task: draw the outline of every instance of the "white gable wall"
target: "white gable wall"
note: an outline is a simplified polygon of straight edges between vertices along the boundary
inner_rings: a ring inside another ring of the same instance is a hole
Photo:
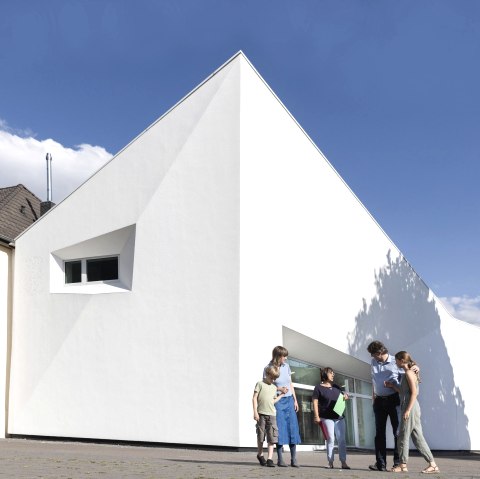
[[[362,297],[370,297],[376,292],[372,280],[373,271],[384,263],[386,252],[394,247],[313,144],[245,60],[242,67],[241,138],[241,279],[240,283],[241,313],[240,329],[241,375],[244,382],[254,384],[271,356],[273,346],[283,343],[282,326],[291,328],[341,351],[347,351],[347,331],[353,329],[353,321],[360,306]],[[254,335],[260,345],[256,353],[241,346],[250,342]],[[241,437],[246,446],[249,442],[250,430],[246,426]],[[243,402],[247,402],[253,387],[243,391]],[[239,423],[248,425],[249,410]]]
[[[248,404],[255,383],[269,359],[273,345],[283,344],[282,327],[290,328],[331,347],[369,362],[366,346],[375,338],[384,341],[392,353],[404,349],[410,351],[422,367],[421,401],[426,435],[433,449],[478,449],[480,445],[480,429],[471,425],[480,424],[475,405],[476,384],[468,379],[474,369],[457,364],[464,356],[463,339],[465,334],[472,345],[480,340],[480,329],[453,319],[404,260],[397,249],[317,149],[244,59],[242,65],[241,138],[241,214],[240,345],[241,383],[253,386],[241,388],[241,404]],[[251,411],[247,407],[241,411],[241,445],[253,445],[251,429]],[[320,364],[330,363],[327,357]],[[461,402],[460,412],[456,405]],[[255,348],[246,347],[253,343]]]
[[[168,115],[150,128],[79,189],[18,239],[10,417],[9,433],[17,434],[98,438],[181,443],[235,445],[239,436],[234,422],[229,428],[214,426],[228,424],[238,413],[238,386],[236,381],[227,388],[217,379],[237,377],[238,324],[238,76],[233,63],[220,72]],[[119,294],[54,294],[49,291],[49,259],[52,251],[66,251],[73,245],[96,238],[129,225],[136,225],[134,268],[131,292]]]
[[[375,338],[384,341],[392,352],[407,348],[422,367],[421,399],[426,436],[434,449],[480,449],[473,369],[464,363],[464,343],[471,347],[480,340],[479,329],[452,319],[402,257],[400,253],[247,62],[240,54],[122,151],[112,161],[17,240],[9,424],[9,434],[79,437],[232,446],[255,446],[251,401],[254,386],[277,343],[289,347],[287,329],[323,344],[317,363],[329,361],[321,352],[333,349],[367,362],[366,345]],[[59,294],[49,279],[52,251],[62,259],[73,251],[105,251],[105,237],[123,238],[121,228],[129,228],[128,247],[133,247],[133,274],[123,293],[97,294]],[[301,346],[294,344],[295,355],[302,360]]]

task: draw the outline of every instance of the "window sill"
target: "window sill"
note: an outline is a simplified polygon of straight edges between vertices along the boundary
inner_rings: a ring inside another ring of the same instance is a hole
[[[131,291],[120,281],[110,281],[108,282],[77,283],[65,284],[51,291],[51,293],[58,294],[98,294],[121,293],[127,293]]]

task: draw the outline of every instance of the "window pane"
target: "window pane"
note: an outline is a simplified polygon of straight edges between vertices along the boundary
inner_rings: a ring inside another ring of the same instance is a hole
[[[350,395],[350,399],[346,401],[346,407],[344,415],[345,415],[346,435],[346,445],[351,447],[355,445],[354,421],[353,412],[353,407],[354,401]]]
[[[81,282],[81,261],[70,261],[65,263],[65,284],[76,283]]]
[[[320,428],[313,420],[313,412],[312,397],[313,391],[296,388],[295,391],[299,406],[299,410],[297,415],[299,423],[300,435],[302,439],[302,444],[322,445],[326,442]]]
[[[335,383],[343,389],[341,390],[346,390],[352,392],[353,390],[353,379],[343,375],[335,371],[334,382]]]
[[[366,399],[358,397],[356,398],[357,408],[357,412],[359,443],[358,447],[365,448],[374,448],[375,426],[375,422],[371,399]]]
[[[362,394],[371,396],[372,394],[372,384],[363,380],[355,379],[355,392],[358,394]]]
[[[101,281],[114,280],[118,279],[118,257],[114,257],[110,258],[100,258],[87,260],[87,281]]]
[[[320,383],[320,370],[319,368],[294,359],[288,359],[288,363],[290,366],[292,373],[292,382],[302,384],[314,386]]]

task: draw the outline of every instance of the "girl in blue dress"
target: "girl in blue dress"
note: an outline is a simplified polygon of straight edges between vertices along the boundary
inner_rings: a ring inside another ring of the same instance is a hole
[[[274,382],[280,395],[282,392],[285,396],[275,403],[278,432],[278,439],[277,450],[278,460],[277,465],[281,467],[288,467],[283,458],[283,445],[288,444],[290,449],[292,467],[299,467],[296,455],[296,445],[301,443],[297,416],[298,404],[291,378],[291,371],[287,362],[288,350],[281,346],[276,346],[272,352],[272,359],[267,367],[273,365],[278,367],[280,372],[280,377]]]

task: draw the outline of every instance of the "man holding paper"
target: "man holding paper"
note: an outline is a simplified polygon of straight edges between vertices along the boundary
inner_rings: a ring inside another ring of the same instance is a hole
[[[393,388],[385,386],[387,382],[398,388],[403,371],[397,367],[394,357],[389,354],[388,350],[382,342],[378,341],[373,341],[368,345],[367,349],[371,356],[372,397],[376,428],[375,445],[376,462],[368,467],[370,470],[381,471],[386,471],[387,463],[386,438],[386,432],[387,420],[389,419],[391,424],[394,437],[394,467],[399,464],[399,456],[397,446],[397,435],[399,423],[398,411],[400,403],[399,395]],[[412,370],[416,375],[419,370],[419,366],[414,366]]]
[[[348,395],[344,393],[338,385],[333,382],[335,373],[332,368],[328,367],[321,370],[321,383],[315,387],[312,398],[313,400],[314,420],[321,428],[327,443],[327,452],[328,468],[334,468],[334,440],[337,439],[340,460],[342,469],[350,469],[346,462],[346,431],[344,414],[345,408],[345,402],[348,398]]]

